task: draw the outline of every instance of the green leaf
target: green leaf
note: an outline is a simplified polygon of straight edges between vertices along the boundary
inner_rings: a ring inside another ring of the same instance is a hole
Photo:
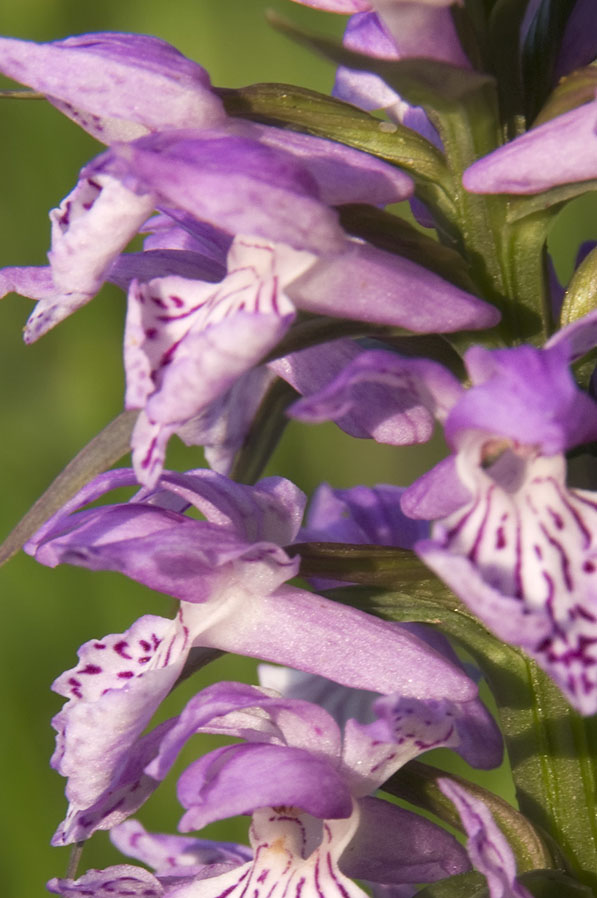
[[[554,118],[595,99],[595,93],[597,89],[597,67],[593,64],[577,70],[562,78],[547,100],[534,121],[532,127],[536,127]]]
[[[305,30],[270,11],[267,19],[275,29],[318,52],[336,64],[376,74],[410,103],[439,112],[450,109],[466,96],[493,82],[491,76],[429,58],[407,58],[395,61],[382,60],[348,50],[340,41],[314,34]]]
[[[219,93],[229,114],[280,126],[284,126],[343,143],[400,166],[413,175],[440,184],[449,182],[449,175],[441,152],[418,133],[400,124],[380,120],[350,104],[311,90],[285,84],[263,83],[236,89],[218,89]]]
[[[342,588],[326,592],[328,596],[387,620],[400,621],[417,621],[435,624],[447,635],[452,637],[472,655],[485,675],[498,707],[500,721],[507,745],[521,812],[560,847],[572,872],[584,884],[597,889],[597,717],[582,719],[570,706],[554,683],[521,651],[497,639],[440,583],[430,583],[415,576],[398,590],[391,592],[360,587]]]
[[[299,575],[303,577],[315,577],[341,580],[352,583],[361,583],[371,586],[394,586],[398,583],[425,583],[430,591],[435,583],[445,593],[446,589],[412,551],[392,547],[326,542],[295,543],[286,549],[290,555],[300,555],[301,561]]]
[[[382,785],[381,789],[435,814],[439,819],[464,832],[459,815],[453,804],[442,792],[437,784],[437,779],[448,777],[456,781],[486,805],[510,844],[516,858],[517,868],[520,872],[546,867],[552,867],[561,862],[557,851],[551,852],[539,833],[527,818],[506,801],[488,790],[463,778],[417,761],[411,761]]]
[[[582,317],[597,307],[597,248],[594,248],[587,256],[575,272],[566,291],[562,307],[560,319],[560,326],[562,327]]]
[[[229,478],[241,483],[252,484],[259,479],[289,421],[286,410],[291,403],[299,397],[299,393],[281,378],[276,378],[268,390],[261,403],[246,435],[243,444],[236,457]]]
[[[91,479],[106,470],[129,451],[132,431],[138,414],[137,410],[123,411],[82,449],[57,477],[11,532],[0,547],[0,565],[4,563],[20,550],[26,541],[83,486]]]
[[[474,871],[444,879],[427,886],[421,891],[416,893],[415,898],[490,898],[485,878],[479,873]]]
[[[0,90],[0,99],[14,99],[37,100],[47,100],[45,94],[36,92],[28,89],[7,89],[5,90]]]

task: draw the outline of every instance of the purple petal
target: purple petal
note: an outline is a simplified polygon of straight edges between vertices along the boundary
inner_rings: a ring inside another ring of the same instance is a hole
[[[585,393],[579,389],[568,368],[568,352],[564,346],[560,345],[548,349],[540,350],[530,346],[520,346],[512,349],[489,351],[482,347],[474,347],[467,352],[465,359],[474,387],[466,391],[450,412],[445,427],[446,439],[453,446],[465,438],[466,431],[479,430],[505,437],[530,446],[539,446],[545,454],[552,455],[577,445],[597,438],[597,404]]]
[[[568,364],[575,362],[597,345],[597,310],[594,310],[557,331],[545,345],[546,349],[560,347],[565,354]]]
[[[383,693],[401,690],[406,694],[424,698],[442,696],[467,700],[476,694],[476,687],[466,676],[411,634],[364,613],[300,589],[284,586],[269,595],[254,595],[250,602],[240,601],[226,619],[214,624],[202,634],[202,644],[256,657],[321,675],[348,686]],[[359,632],[358,644],[349,639],[349,634]]]
[[[334,490],[324,483],[317,488],[312,498],[307,522],[301,533],[301,539],[309,541],[332,541],[393,546],[411,549],[415,542],[426,535],[427,527],[404,516],[399,506],[404,490],[395,486],[382,484],[371,487],[358,486],[347,490]]]
[[[106,169],[142,190],[155,191],[166,202],[233,233],[249,234],[289,245],[297,249],[320,253],[341,251],[346,241],[334,212],[321,202],[316,180],[291,154],[264,146],[256,141],[225,131],[164,133],[115,147],[88,168],[89,172]]]
[[[258,808],[284,806],[297,807],[321,819],[348,817],[352,810],[352,800],[346,783],[328,761],[316,757],[308,751],[278,745],[258,744],[241,744],[217,749],[194,762],[180,777],[178,785],[178,798],[187,811],[179,824],[182,831],[197,830],[211,822],[240,814],[249,813]]]
[[[362,203],[384,206],[407,198],[413,193],[414,183],[408,175],[394,166],[345,145],[306,134],[254,124],[249,134],[256,136],[262,144],[289,152],[303,163],[318,184],[322,201],[331,205]]]
[[[226,118],[221,101],[211,92],[209,77],[202,67],[185,57],[167,43],[149,35],[101,32],[44,44],[5,38],[0,39],[0,70],[5,75],[23,83],[44,94],[63,112],[102,142],[135,139],[148,131],[219,125]]]
[[[371,691],[347,688],[318,675],[263,663],[258,665],[258,676],[261,686],[272,689],[288,698],[306,700],[325,709],[339,725],[343,726],[352,717],[362,723],[372,722],[375,718],[373,703],[379,694]]]
[[[173,876],[194,875],[207,865],[231,863],[236,866],[251,860],[253,853],[249,847],[226,842],[218,842],[182,836],[150,833],[137,820],[129,820],[111,829],[110,836],[112,843],[123,853],[151,866],[159,874]]]
[[[572,9],[566,22],[564,33],[559,48],[558,56],[554,70],[553,83],[556,84],[561,78],[577,68],[590,64],[597,55],[597,36],[593,27],[594,8],[592,0],[577,0]]]
[[[462,394],[462,387],[455,377],[437,363],[421,359],[404,358],[383,350],[363,351],[317,393],[295,402],[289,409],[289,414],[302,420],[317,422],[332,419],[341,421],[349,414],[358,421],[364,419],[371,434],[377,441],[398,445],[406,445],[428,441],[431,436],[434,424],[434,416],[442,419]]]
[[[468,837],[467,850],[474,867],[486,877],[491,898],[532,898],[529,891],[516,881],[516,864],[512,850],[485,804],[453,780],[445,778],[438,781],[441,790],[454,804],[459,813]]]
[[[463,176],[463,183],[466,189],[474,193],[498,193],[531,194],[540,192],[559,184],[583,181],[597,177],[597,102],[593,101],[563,114],[531,130],[476,162],[466,170]]]
[[[401,58],[414,57],[424,57],[441,61],[465,68],[470,68],[470,63],[462,49],[449,8],[454,0],[424,0],[417,2],[403,2],[403,0],[374,0],[373,6],[394,38]]]
[[[188,739],[197,732],[221,734],[254,742],[281,744],[310,751],[315,757],[320,756],[336,766],[341,751],[341,736],[338,726],[325,710],[307,701],[265,694],[262,689],[240,683],[220,682],[204,689],[188,702],[174,726],[162,741],[158,755],[148,768],[148,772],[157,779],[163,779]]]
[[[67,898],[113,898],[120,895],[135,896],[139,898],[162,898],[165,894],[164,890],[158,879],[145,869],[128,865],[119,865],[100,870],[90,870],[78,880],[62,879],[54,878],[48,882],[47,887],[49,891]]]
[[[401,500],[401,507],[403,512],[410,517],[431,520],[447,517],[471,500],[471,494],[458,475],[456,457],[452,455],[439,463],[404,490]]]
[[[150,281],[155,278],[174,275],[184,278],[213,282],[220,281],[225,275],[225,268],[210,258],[188,250],[168,249],[154,249],[136,253],[124,253],[118,256],[108,272],[107,279],[126,291],[133,280]]]
[[[359,828],[340,859],[340,868],[350,877],[383,884],[429,882],[464,872],[470,868],[466,853],[453,836],[437,825],[419,815],[378,798],[367,797],[360,800],[360,817]]]
[[[452,285],[435,274],[409,260],[357,242],[351,242],[343,253],[321,259],[290,286],[288,294],[297,307],[320,314],[343,316],[353,319],[404,327],[417,333],[432,332],[444,332],[491,327],[499,321],[499,312],[492,306]],[[418,302],[413,303],[414,294]]]

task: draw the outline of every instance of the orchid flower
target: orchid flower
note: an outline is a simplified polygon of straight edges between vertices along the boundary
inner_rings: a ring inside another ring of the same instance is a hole
[[[70,513],[116,487],[135,484],[134,473],[125,470],[108,472],[86,487],[39,531],[25,549],[50,567],[64,561],[89,568],[118,570],[132,578],[182,600],[175,620],[149,615],[140,618],[127,632],[89,641],[80,649],[78,666],[59,676],[53,688],[69,700],[53,721],[59,735],[52,764],[68,779],[69,815],[54,839],[59,843],[83,839],[107,817],[113,819],[114,804],[141,800],[152,783],[139,784],[139,757],[146,759],[157,746],[150,734],[138,743],[139,736],[179,677],[192,649],[218,649],[257,657],[320,674],[347,685],[386,694],[397,690],[419,699],[445,696],[465,702],[476,695],[476,686],[459,668],[407,631],[285,583],[297,573],[299,562],[280,547],[294,541],[300,522],[305,498],[289,481],[272,477],[253,487],[238,485],[209,470],[163,475],[156,490],[142,490],[129,502]],[[203,522],[183,515],[188,506],[197,508],[207,518]],[[347,656],[346,645],[356,631],[360,639]],[[132,782],[138,792],[132,799],[126,790]]]
[[[283,895],[295,887],[306,894],[363,896],[350,876],[376,883],[397,884],[430,881],[468,869],[463,852],[452,837],[428,821],[369,794],[390,775],[422,750],[439,745],[450,745],[461,751],[468,725],[467,713],[451,702],[414,702],[395,695],[376,701],[374,722],[364,725],[349,719],[343,733],[326,711],[309,702],[281,697],[243,684],[219,683],[202,691],[190,701],[164,740],[147,773],[161,780],[188,738],[196,732],[219,733],[243,738],[246,742],[217,749],[194,762],[181,776],[177,792],[186,812],[180,824],[182,830],[199,829],[211,820],[222,819],[236,813],[253,813],[250,834],[254,859],[208,878],[190,876],[163,893],[181,898],[198,895],[244,894],[249,887],[253,894]],[[485,738],[480,732],[474,755],[483,756]],[[123,838],[116,839],[122,846],[133,823],[127,823]]]
[[[568,366],[595,344],[595,313],[559,332],[542,350],[526,346],[493,352],[476,346],[464,357],[473,386],[466,391],[455,377],[433,361],[402,358],[384,351],[364,354],[322,392],[296,403],[293,414],[308,420],[321,420],[352,408],[357,385],[368,383],[392,384],[410,398],[405,415],[431,422],[433,415],[442,422],[452,454],[405,491],[401,508],[412,517],[435,520],[431,538],[415,544],[419,555],[501,639],[523,647],[548,672],[579,711],[588,715],[597,711],[597,675],[595,671],[597,636],[597,607],[593,577],[597,556],[595,542],[597,502],[593,494],[566,486],[565,451],[597,437],[597,405],[575,385]]]

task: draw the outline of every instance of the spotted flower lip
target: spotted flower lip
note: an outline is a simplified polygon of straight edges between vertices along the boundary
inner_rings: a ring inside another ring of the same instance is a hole
[[[200,65],[187,58],[168,43],[150,35],[110,32],[77,35],[47,44],[0,37],[0,72],[42,93],[62,112],[103,143],[134,139],[155,130],[216,126],[223,123],[227,117],[220,99],[212,92],[208,74]]]

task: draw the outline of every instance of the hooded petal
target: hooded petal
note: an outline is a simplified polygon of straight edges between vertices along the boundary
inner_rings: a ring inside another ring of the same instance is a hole
[[[463,183],[466,189],[474,193],[495,193],[534,194],[560,184],[589,180],[597,177],[597,100],[563,114],[531,130],[476,162],[466,170],[463,176]]]
[[[217,125],[227,119],[221,101],[210,89],[209,75],[201,66],[185,57],[169,44],[153,36],[112,32],[96,33],[69,37],[64,40],[41,44],[8,38],[0,38],[0,72],[45,94],[52,103],[100,141],[110,143],[116,140],[131,140],[150,131],[194,127],[199,128]]]
[[[126,144],[117,145],[93,163],[88,172],[107,169],[140,191],[155,191],[164,202],[232,233],[248,234],[288,244],[294,248],[318,253],[337,252],[343,248],[345,239],[334,212],[320,199],[316,179],[291,154],[265,146],[255,140],[227,131],[173,132],[154,135]]]
[[[343,316],[355,319],[403,327],[417,333],[431,332],[435,333],[491,327],[499,322],[499,312],[492,306],[456,287],[428,270],[405,258],[388,253],[365,244],[354,241],[349,243],[344,252],[320,260],[304,274],[292,283],[288,294],[297,307],[320,314]]]

